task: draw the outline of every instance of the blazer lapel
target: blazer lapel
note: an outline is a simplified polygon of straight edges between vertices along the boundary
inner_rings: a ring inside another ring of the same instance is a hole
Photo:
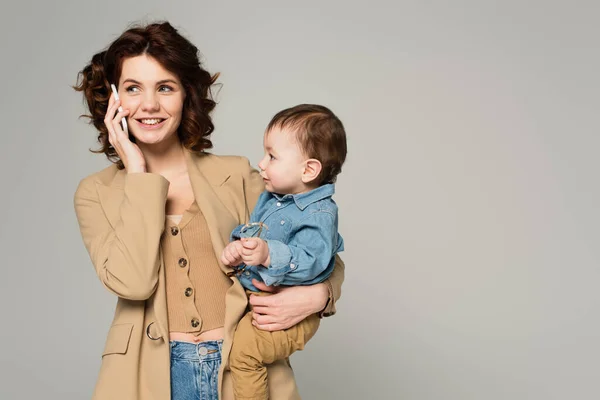
[[[223,265],[220,260],[220,256],[225,246],[229,241],[229,237],[232,229],[239,223],[239,219],[231,209],[227,207],[223,200],[226,200],[230,195],[224,185],[231,177],[229,174],[219,169],[209,155],[196,155],[186,150],[186,153],[189,176],[196,201],[206,220],[210,234],[211,240],[220,267],[224,273],[228,273],[231,269]]]
[[[206,220],[209,230],[213,247],[221,270],[226,273],[232,270],[221,263],[220,255],[229,239],[232,229],[239,224],[246,222],[246,208],[236,203],[240,196],[236,195],[236,191],[243,187],[242,177],[238,175],[232,175],[222,170],[222,166],[211,155],[195,155],[188,152],[188,170],[196,201]],[[232,277],[233,284],[227,292],[225,299],[226,309],[224,325],[225,331],[223,346],[223,359],[226,366],[228,365],[228,359],[236,326],[246,310],[247,298],[244,289],[236,278]],[[223,391],[223,369],[220,369],[218,382],[219,390]]]

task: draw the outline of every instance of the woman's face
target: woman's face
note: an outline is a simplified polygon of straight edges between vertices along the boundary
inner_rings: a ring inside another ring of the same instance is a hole
[[[145,55],[124,59],[122,67],[122,71],[118,86],[119,95],[123,109],[127,109],[131,112],[127,118],[130,133],[135,137],[138,144],[149,144],[165,143],[178,140],[176,132],[181,122],[183,106],[185,95],[182,85],[178,77],[164,68],[154,59]]]

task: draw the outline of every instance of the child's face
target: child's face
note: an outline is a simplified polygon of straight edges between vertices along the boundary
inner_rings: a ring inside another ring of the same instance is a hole
[[[296,141],[294,132],[276,127],[275,127],[264,134],[264,143],[265,155],[258,165],[261,170],[261,175],[265,183],[266,189],[270,192],[281,194],[294,194],[301,193],[307,190],[307,187],[302,180],[302,176],[304,172],[306,159]]]

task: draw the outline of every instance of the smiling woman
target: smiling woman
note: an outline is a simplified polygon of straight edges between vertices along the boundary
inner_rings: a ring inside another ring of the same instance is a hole
[[[220,74],[210,74],[198,61],[198,49],[169,24],[165,23],[133,28],[125,32],[105,50],[94,55],[90,63],[79,73],[79,83],[73,88],[83,92],[91,114],[86,116],[99,132],[98,141],[102,147],[94,152],[103,153],[121,169],[125,166],[110,141],[105,119],[110,105],[110,83],[116,83],[123,108],[129,111],[128,120],[134,120],[129,136],[130,141],[140,144],[161,142],[167,132],[176,132],[179,141],[186,149],[197,152],[213,148],[209,137],[215,128],[209,115],[216,105],[209,91]],[[158,132],[148,133],[153,126]]]
[[[215,106],[210,90],[217,77],[207,72],[198,60],[198,49],[167,22],[129,29],[105,50],[96,54],[80,73],[76,90],[83,92],[90,113],[89,118],[98,131],[100,150],[115,164],[81,180],[75,195],[75,208],[83,240],[99,278],[107,289],[118,297],[113,323],[108,333],[94,399],[188,399],[227,400],[233,398],[229,359],[235,328],[248,306],[248,299],[238,279],[219,258],[233,228],[246,223],[264,186],[260,174],[242,157],[212,155],[205,151],[213,146],[209,138],[214,128],[209,114]],[[343,263],[337,257],[335,269],[327,281],[307,286],[282,288],[272,295],[251,298],[258,329],[272,331],[287,329],[309,316],[333,315],[343,279]],[[282,359],[268,365],[269,393],[271,400],[286,400],[299,398],[289,361]],[[118,85],[119,101],[111,93],[110,84]],[[122,118],[127,118],[128,132],[120,125]]]

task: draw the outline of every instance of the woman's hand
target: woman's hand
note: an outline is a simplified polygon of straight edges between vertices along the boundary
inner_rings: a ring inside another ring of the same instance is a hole
[[[322,283],[308,286],[271,287],[267,286],[263,283],[253,279],[252,283],[258,290],[274,293],[269,296],[261,296],[251,295],[249,300],[253,308],[253,325],[262,330],[269,331],[274,331],[286,329],[291,327],[307,317],[324,309],[327,304],[329,293],[326,285]]]
[[[121,119],[129,114],[129,110],[117,111],[120,105],[120,101],[115,101],[113,93],[111,94],[106,115],[104,121],[105,125],[108,130],[108,138],[109,142],[116,151],[119,157],[123,163],[128,173],[142,172],[146,172],[146,165],[144,156],[139,147],[130,140],[127,132],[122,129],[121,123]]]

